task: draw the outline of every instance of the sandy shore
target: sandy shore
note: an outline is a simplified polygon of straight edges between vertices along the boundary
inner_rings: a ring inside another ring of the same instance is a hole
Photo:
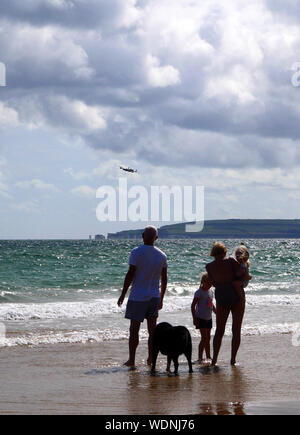
[[[230,350],[230,340],[225,338],[220,356],[219,367],[215,369],[194,364],[194,374],[189,374],[187,365],[183,359],[179,369],[179,376],[165,374],[165,357],[160,357],[158,364],[158,374],[152,377],[145,363],[146,353],[146,342],[142,341],[138,350],[137,362],[138,370],[131,371],[121,366],[127,357],[127,341],[117,341],[100,343],[76,344],[35,347],[0,348],[0,374],[1,380],[0,403],[0,414],[99,414],[103,415],[130,414],[162,414],[166,415],[193,414],[300,414],[300,347],[292,347],[291,335],[244,337],[239,356],[239,366],[233,367],[229,366]],[[198,342],[194,341],[193,355],[196,360]]]

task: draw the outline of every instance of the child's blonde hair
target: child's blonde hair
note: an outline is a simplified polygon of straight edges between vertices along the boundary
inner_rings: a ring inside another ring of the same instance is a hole
[[[244,244],[242,244],[236,248],[235,253],[235,257],[237,257],[237,253],[239,254],[238,257],[242,259],[242,261],[248,265],[248,267],[250,267],[250,263],[249,258],[250,258],[250,254],[247,248]]]
[[[206,272],[202,274],[201,279],[201,284],[208,283],[208,282],[210,283],[211,281],[207,272]]]

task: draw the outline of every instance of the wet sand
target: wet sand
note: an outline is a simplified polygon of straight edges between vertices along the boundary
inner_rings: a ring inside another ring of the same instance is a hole
[[[170,375],[165,372],[166,358],[160,355],[158,362],[158,373],[153,377],[145,363],[146,355],[146,341],[141,341],[137,354],[137,370],[133,371],[121,366],[127,358],[127,341],[114,341],[99,343],[58,345],[30,347],[0,348],[0,376],[1,380],[0,401],[0,414],[71,414],[136,415],[239,414],[300,414],[300,347],[293,347],[291,335],[256,336],[244,337],[238,359],[239,364],[235,367],[230,367],[230,338],[224,338],[218,368],[213,368],[194,364],[194,374],[188,374],[188,367],[183,358],[179,368],[179,376]],[[196,360],[198,342],[194,340],[193,355]]]

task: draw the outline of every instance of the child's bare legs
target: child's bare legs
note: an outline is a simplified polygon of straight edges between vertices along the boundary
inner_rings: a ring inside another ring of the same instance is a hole
[[[210,350],[210,343],[211,333],[211,329],[200,328],[201,338],[201,340],[199,344],[198,357],[199,361],[202,361],[203,359],[203,355],[204,349],[206,354],[207,359],[211,359]]]

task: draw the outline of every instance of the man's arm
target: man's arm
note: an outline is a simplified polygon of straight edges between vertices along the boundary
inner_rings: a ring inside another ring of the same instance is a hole
[[[160,307],[159,309],[161,310],[163,306],[163,301],[164,297],[167,287],[168,278],[167,273],[167,267],[166,267],[162,269],[161,276],[161,291],[160,296],[161,298],[160,303]]]
[[[136,270],[136,266],[130,265],[129,269],[125,277],[123,288],[121,295],[118,301],[118,306],[121,307],[123,303],[124,299],[129,288],[133,281]]]

